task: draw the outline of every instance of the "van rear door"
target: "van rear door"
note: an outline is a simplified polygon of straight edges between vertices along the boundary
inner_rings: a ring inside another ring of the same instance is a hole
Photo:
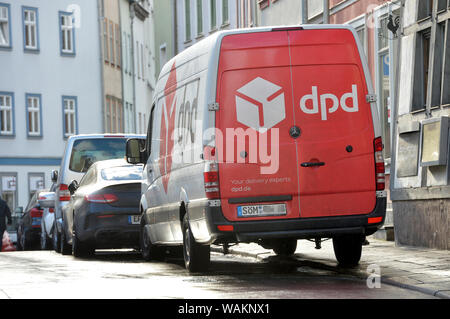
[[[301,136],[296,140],[299,169],[300,217],[317,217],[341,215],[364,214],[374,210],[376,198],[375,193],[374,132],[371,108],[366,99],[368,92],[366,80],[360,56],[353,33],[347,29],[315,29],[307,30],[289,31],[290,51],[292,59],[292,82],[294,99],[295,121],[301,131]]]
[[[247,213],[254,219],[281,218],[299,218],[298,183],[298,170],[295,140],[290,137],[289,132],[295,118],[292,97],[288,32],[260,32],[230,35],[223,38],[219,63],[217,98],[219,110],[216,114],[216,127],[219,131],[216,135],[216,147],[219,154],[219,178],[221,203],[224,216],[231,221],[244,220]],[[256,204],[266,210],[259,213],[251,206]]]
[[[217,96],[219,110],[216,114],[216,147],[218,151],[220,196],[223,214],[229,221],[269,219],[319,217],[370,213],[375,206],[374,130],[370,105],[364,97],[369,93],[358,49],[352,32],[348,29],[292,30],[236,34],[225,36],[222,43],[219,61]]]

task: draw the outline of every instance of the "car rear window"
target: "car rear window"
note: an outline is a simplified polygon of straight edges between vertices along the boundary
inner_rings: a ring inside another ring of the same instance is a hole
[[[116,180],[120,181],[125,180],[141,180],[142,178],[142,173],[143,169],[142,166],[123,166],[121,167],[115,167],[105,168],[101,170],[101,177],[105,180],[109,181]]]
[[[74,143],[70,159],[69,170],[77,172],[86,172],[89,167],[95,162],[104,160],[113,159],[124,158],[125,152],[126,138],[99,138],[97,139],[92,139],[76,140]]]

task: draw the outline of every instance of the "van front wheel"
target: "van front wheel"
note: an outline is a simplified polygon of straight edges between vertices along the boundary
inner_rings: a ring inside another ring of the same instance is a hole
[[[362,250],[363,236],[359,235],[345,235],[333,238],[333,246],[335,255],[338,262],[340,266],[347,267],[352,267],[356,266],[359,262],[361,257]]]
[[[210,262],[210,245],[201,245],[196,242],[193,236],[189,226],[188,217],[186,213],[183,220],[183,253],[185,264],[185,268],[191,272],[199,272],[207,270],[209,266]]]

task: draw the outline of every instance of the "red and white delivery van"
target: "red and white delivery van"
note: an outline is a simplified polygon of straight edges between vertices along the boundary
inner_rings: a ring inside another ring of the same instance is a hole
[[[370,75],[362,48],[352,27],[345,25],[306,26],[244,29],[218,32],[184,51],[167,63],[160,74],[152,107],[146,143],[137,149],[138,141],[129,140],[127,146],[128,161],[145,163],[141,203],[142,214],[141,249],[145,259],[157,257],[162,251],[161,246],[183,245],[186,267],[192,271],[204,270],[210,262],[210,245],[243,242],[256,242],[283,255],[294,254],[298,239],[314,239],[317,243],[326,238],[332,238],[337,259],[342,264],[351,265],[358,264],[365,236],[373,234],[384,222],[386,206],[381,131]]]

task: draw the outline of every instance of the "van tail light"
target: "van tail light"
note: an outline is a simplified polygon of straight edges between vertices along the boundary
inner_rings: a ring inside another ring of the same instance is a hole
[[[214,162],[211,162],[207,161],[206,163],[205,161],[204,182],[206,197],[209,199],[219,199],[220,195],[219,186],[219,180],[218,163]]]
[[[376,191],[380,191],[385,189],[385,168],[384,159],[382,151],[383,151],[383,146],[382,139],[383,138],[379,137],[374,139],[375,166]]]
[[[68,185],[64,184],[60,184],[59,189],[59,200],[62,201],[70,201],[71,195],[70,197],[70,193],[68,189]]]
[[[89,194],[91,195],[87,195],[84,197],[85,201],[87,201],[93,203],[100,203],[107,204],[112,203],[118,201],[118,199],[116,195],[112,194]]]

